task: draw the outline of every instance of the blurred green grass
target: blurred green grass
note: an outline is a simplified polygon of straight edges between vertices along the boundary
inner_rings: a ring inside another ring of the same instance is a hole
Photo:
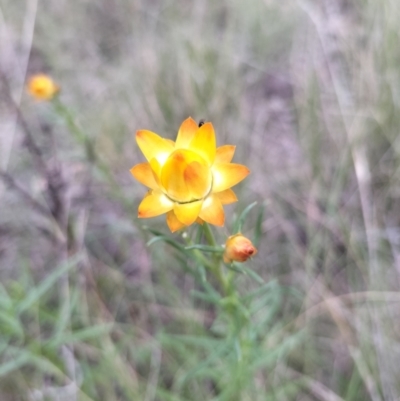
[[[0,67],[17,97],[25,76],[41,71],[49,72],[62,87],[61,98],[82,131],[93,141],[96,156],[108,170],[102,175],[85,159],[85,150],[75,142],[71,132],[48,104],[36,104],[24,94],[19,106],[49,164],[60,164],[67,186],[69,228],[78,257],[65,264],[48,236],[54,227],[13,190],[3,187],[0,194],[0,390],[1,400],[159,400],[166,401],[235,400],[240,391],[242,400],[330,400],[400,400],[399,362],[400,358],[399,294],[400,253],[399,154],[399,5],[392,1],[260,1],[143,1],[20,2],[1,0]],[[249,334],[257,340],[241,351],[248,365],[234,363],[241,357],[236,345],[222,337],[225,322],[216,320],[216,304],[197,295],[201,290],[186,269],[193,268],[186,254],[162,242],[145,247],[152,234],[144,226],[168,234],[163,217],[141,222],[136,217],[137,206],[145,191],[129,174],[129,168],[143,159],[134,140],[134,131],[143,127],[173,139],[182,120],[189,116],[214,122],[218,142],[238,145],[234,161],[248,165],[253,173],[237,189],[239,203],[228,208],[226,228],[217,231],[220,244],[232,233],[234,219],[250,202],[259,201],[244,223],[243,232],[251,237],[263,210],[257,256],[247,265],[267,283],[262,287],[248,275],[239,278],[242,297],[250,315]],[[43,194],[46,183],[35,169],[19,128],[14,133],[11,153],[6,155],[10,132],[6,128],[13,117],[0,94],[1,162],[10,157],[7,170],[36,200],[49,207]],[[67,270],[69,282],[58,285]],[[35,27],[31,42],[29,29],[34,21]],[[25,73],[24,59],[30,56]]]

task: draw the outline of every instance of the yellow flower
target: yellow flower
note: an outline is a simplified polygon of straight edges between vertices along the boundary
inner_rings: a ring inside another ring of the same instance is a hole
[[[31,96],[38,100],[50,100],[58,93],[60,89],[58,85],[52,80],[52,78],[44,74],[38,74],[31,77],[27,85],[27,90]]]
[[[140,130],[135,134],[138,145],[148,162],[136,165],[130,170],[133,176],[140,182],[150,188],[147,194],[139,205],[138,218],[148,218],[167,213],[167,224],[172,232],[196,222],[200,223],[204,221],[222,227],[225,219],[223,205],[237,201],[236,195],[230,188],[244,179],[249,173],[249,169],[243,165],[230,163],[235,150],[235,146],[227,145],[216,148],[216,141],[213,125],[208,122],[199,127],[192,118],[188,118],[182,123],[177,136],[176,142],[163,138],[152,132],[145,130]]]
[[[244,262],[248,259],[256,254],[257,250],[249,239],[245,237],[241,233],[228,237],[225,245],[225,249],[223,257],[225,263],[230,263],[234,261],[240,262]]]

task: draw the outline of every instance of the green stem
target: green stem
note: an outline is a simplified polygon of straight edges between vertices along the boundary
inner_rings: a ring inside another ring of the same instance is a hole
[[[216,247],[217,245],[214,236],[210,227],[208,223],[204,222],[203,225],[204,234],[210,246]]]
[[[215,276],[219,282],[221,286],[224,295],[227,296],[230,291],[230,286],[225,274],[224,273],[220,255],[214,255],[213,260],[212,267],[212,271]],[[208,223],[204,222],[203,225],[203,231],[206,239],[209,245],[213,247],[217,247],[217,244],[211,228]]]
[[[66,123],[68,128],[78,142],[83,145],[86,145],[87,139],[88,139],[86,135],[75,122],[74,118],[66,106],[62,103],[58,97],[55,97],[53,100],[54,107],[56,112],[63,118]]]
[[[110,171],[109,166],[100,159],[96,155],[93,143],[90,138],[77,124],[73,115],[70,111],[67,106],[64,105],[58,97],[53,99],[53,104],[55,112],[63,119],[67,127],[74,137],[77,143],[84,147],[86,158],[92,167],[98,171],[112,187],[112,195],[120,200],[131,213],[132,206],[126,199],[123,194],[119,185]]]
[[[221,254],[216,254],[212,257],[212,261],[210,264],[210,269],[215,278],[217,279],[220,285],[220,290],[224,298],[224,310],[229,319],[229,327],[228,335],[231,339],[235,339],[238,355],[237,364],[237,368],[239,371],[245,362],[245,357],[242,356],[243,340],[242,328],[244,327],[244,316],[246,313],[245,308],[240,304],[239,295],[234,284],[234,273],[230,271],[226,273],[222,261]],[[203,225],[203,232],[207,242],[210,246],[214,247],[218,246],[210,226],[206,222]],[[235,400],[240,398],[240,387],[239,385]]]

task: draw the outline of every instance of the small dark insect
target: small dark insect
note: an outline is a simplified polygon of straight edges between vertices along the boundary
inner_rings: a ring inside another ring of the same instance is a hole
[[[204,125],[205,123],[205,119],[201,119],[198,124],[198,127],[200,127]]]

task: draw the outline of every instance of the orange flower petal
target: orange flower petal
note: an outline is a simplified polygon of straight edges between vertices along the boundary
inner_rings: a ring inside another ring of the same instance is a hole
[[[209,192],[212,180],[211,177],[211,172],[209,167],[202,164],[197,161],[194,161],[188,164],[184,172],[184,178],[186,182],[188,190],[189,190],[193,198],[196,199],[204,198],[207,194]]]
[[[151,161],[154,157],[162,166],[175,147],[170,142],[156,134],[150,131],[146,130],[139,130],[136,134],[136,140],[140,149],[148,161]]]
[[[154,159],[151,159],[150,164],[149,162],[153,175],[153,176],[158,186],[160,185],[161,170],[161,166],[159,162],[158,162],[156,158],[152,158]]]
[[[219,147],[216,149],[216,153],[215,162],[218,163],[227,163],[231,162],[235,152],[236,146],[232,145],[226,145]]]
[[[196,219],[196,223],[200,224],[201,225],[205,224],[204,223],[204,220],[199,217]]]
[[[194,137],[190,143],[189,148],[198,153],[211,165],[214,163],[216,152],[216,143],[215,134],[213,126],[210,122],[207,122],[198,129]]]
[[[226,204],[230,204],[235,202],[238,200],[234,191],[230,189],[229,189],[224,190],[224,191],[216,193],[215,194],[220,200],[223,205]]]
[[[148,187],[152,189],[157,189],[158,187],[157,183],[155,179],[154,174],[151,167],[149,163],[142,163],[136,165],[130,169],[131,174],[141,183]]]
[[[213,193],[220,192],[231,187],[235,185],[244,179],[250,172],[250,171],[246,166],[238,164],[226,163],[215,163],[212,168],[213,174]]]
[[[168,212],[167,215],[166,219],[168,227],[170,228],[171,232],[174,232],[184,227],[185,227],[185,225],[179,221],[175,214],[173,210],[172,210]]]
[[[219,226],[223,226],[224,224],[225,216],[222,204],[218,197],[215,195],[211,195],[204,201],[202,209],[199,215],[200,218],[209,223]]]
[[[203,201],[199,201],[182,204],[174,203],[174,212],[179,221],[188,226],[194,223],[199,215],[202,207]]]
[[[173,209],[173,202],[168,199],[160,190],[154,190],[156,191],[151,191],[145,197],[140,204],[138,210],[138,218],[145,218],[154,217],[165,213]]]
[[[190,117],[189,117],[182,123],[179,129],[176,141],[176,147],[177,149],[182,148],[188,148],[191,141],[194,137],[198,129],[198,126],[196,122]]]

